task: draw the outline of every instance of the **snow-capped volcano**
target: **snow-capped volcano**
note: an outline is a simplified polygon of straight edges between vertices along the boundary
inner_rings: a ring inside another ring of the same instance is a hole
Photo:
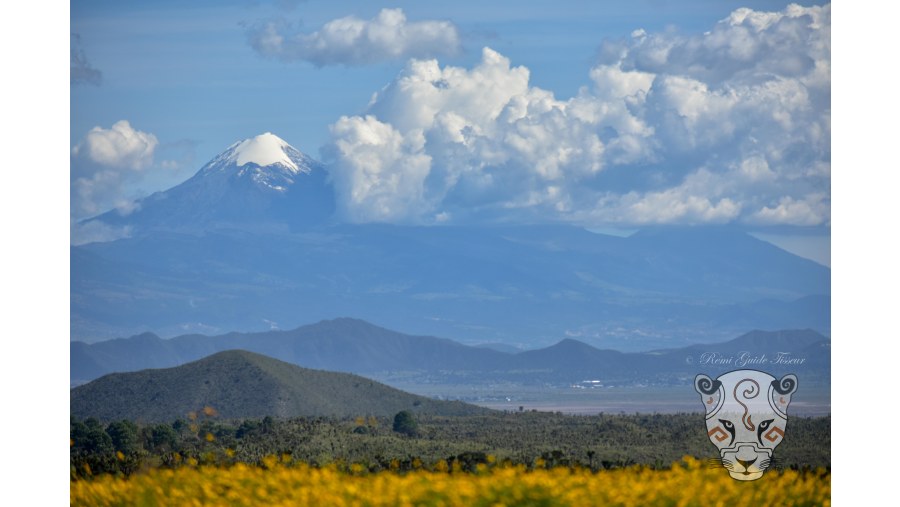
[[[166,191],[158,192],[138,201],[133,212],[126,215],[114,210],[89,220],[117,226],[128,226],[135,230],[158,229],[206,229],[222,226],[254,227],[258,225],[285,224],[293,227],[320,224],[334,213],[333,190],[328,182],[324,168],[317,162],[272,133],[266,133],[236,142],[206,164],[190,179]]]
[[[236,176],[249,178],[262,187],[277,191],[286,191],[288,187],[294,183],[297,175],[310,175],[316,162],[275,135],[268,132],[255,137],[236,142],[202,168],[195,177],[205,178],[223,174],[231,176],[236,168]]]
[[[225,152],[229,161],[234,161],[235,165],[242,166],[250,163],[263,167],[278,164],[291,169],[294,173],[311,171],[307,165],[302,168],[294,160],[306,158],[303,154],[278,137],[273,134],[267,132],[256,137],[235,143]],[[306,160],[300,160],[299,164],[304,165]]]

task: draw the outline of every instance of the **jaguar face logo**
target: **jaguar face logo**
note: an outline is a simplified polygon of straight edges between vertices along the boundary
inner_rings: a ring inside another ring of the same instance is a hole
[[[787,410],[792,394],[797,390],[797,377],[792,374],[785,375],[780,380],[766,373],[755,370],[739,370],[726,373],[714,379],[702,374],[697,375],[694,383],[696,391],[700,394],[706,413],[706,428],[709,439],[718,448],[721,463],[735,480],[748,481],[759,479],[771,465],[773,452],[784,438],[787,420]]]

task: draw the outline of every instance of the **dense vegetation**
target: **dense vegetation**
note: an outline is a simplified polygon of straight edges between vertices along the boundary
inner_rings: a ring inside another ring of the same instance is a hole
[[[96,419],[71,419],[70,465],[73,478],[104,473],[129,475],[141,470],[203,464],[231,466],[237,463],[260,465],[269,456],[278,456],[317,467],[326,465],[366,471],[434,469],[442,463],[465,470],[473,470],[492,459],[499,463],[520,464],[528,468],[578,466],[598,470],[640,464],[663,469],[687,455],[702,459],[715,457],[715,449],[707,439],[701,414],[573,416],[538,412],[502,413],[479,416],[451,417],[411,414],[399,416],[405,423],[393,430],[398,417],[362,416],[350,419],[312,418],[222,420],[211,406],[202,411],[171,423],[139,424],[125,420],[102,424]],[[791,417],[785,442],[776,449],[776,468],[830,467],[830,417],[812,418]]]

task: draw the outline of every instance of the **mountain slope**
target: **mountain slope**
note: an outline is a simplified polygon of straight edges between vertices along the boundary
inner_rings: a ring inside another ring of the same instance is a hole
[[[497,351],[466,346],[447,339],[424,336],[412,336],[388,330],[357,319],[342,318],[317,323],[288,331],[273,331],[257,333],[231,333],[219,336],[185,335],[165,340],[148,332],[128,339],[117,339],[89,345],[78,341],[71,344],[71,379],[76,383],[93,379],[110,372],[176,366],[223,350],[234,349],[248,350],[295,364],[313,368],[347,372],[366,373],[402,370],[483,370],[502,364],[506,354]]]
[[[318,225],[328,219],[334,211],[333,191],[327,181],[327,173],[320,164],[273,134],[267,132],[255,137],[236,142],[200,169],[193,177],[166,191],[158,192],[138,201],[133,212],[125,216],[116,209],[87,221],[98,221],[110,226],[128,226],[134,235],[155,229],[190,231],[200,231],[216,226],[255,228],[274,225],[301,226]]]
[[[117,241],[73,247],[71,255],[72,333],[74,339],[95,341],[151,330],[166,338],[191,331],[258,330],[269,320],[285,327],[347,314],[420,334],[452,336],[472,341],[490,341],[532,346],[549,343],[569,334],[602,346],[625,350],[637,344],[627,336],[641,336],[640,348],[660,348],[729,339],[749,329],[810,328],[829,334],[829,269],[790,254],[743,233],[684,233],[699,242],[679,242],[606,236],[571,227],[404,227],[364,225],[323,227],[289,234],[210,229],[201,234],[156,231]],[[753,252],[748,256],[727,253],[733,250]],[[725,252],[721,261],[712,261],[718,251]]]
[[[824,337],[813,330],[804,330],[778,331],[766,331],[754,330],[726,342],[716,344],[696,345],[680,349],[684,351],[691,351],[734,352],[744,350],[802,350],[822,341]]]
[[[123,419],[146,421],[170,421],[200,410],[207,406],[212,407],[224,418],[257,418],[265,416],[329,416],[346,417],[364,415],[392,416],[402,409],[437,415],[468,415],[486,413],[485,409],[457,402],[438,401],[400,391],[366,378],[349,374],[307,369],[247,351],[229,350],[175,368],[143,370],[138,372],[111,374],[70,391],[70,413],[80,418],[92,416],[105,421]]]

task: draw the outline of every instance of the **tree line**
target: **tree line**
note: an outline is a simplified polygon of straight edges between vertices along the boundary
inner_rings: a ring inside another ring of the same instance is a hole
[[[269,418],[222,421],[211,407],[169,423],[146,424],[125,420],[102,423],[94,418],[70,420],[70,467],[72,479],[103,473],[127,475],[150,468],[208,465],[227,466],[238,462],[262,466],[272,455],[287,461],[300,461],[316,466],[331,464],[374,472],[382,470],[409,470],[415,468],[473,470],[480,463],[497,462],[537,467],[578,466],[599,470],[639,464],[664,469],[687,454],[702,459],[716,457],[715,447],[708,441],[701,414],[606,414],[579,416],[540,412],[502,413],[480,416],[437,417],[403,411],[390,418],[363,415],[353,418],[307,417],[284,419]],[[807,418],[792,417],[784,443],[774,452],[779,468],[830,468],[830,417]]]

